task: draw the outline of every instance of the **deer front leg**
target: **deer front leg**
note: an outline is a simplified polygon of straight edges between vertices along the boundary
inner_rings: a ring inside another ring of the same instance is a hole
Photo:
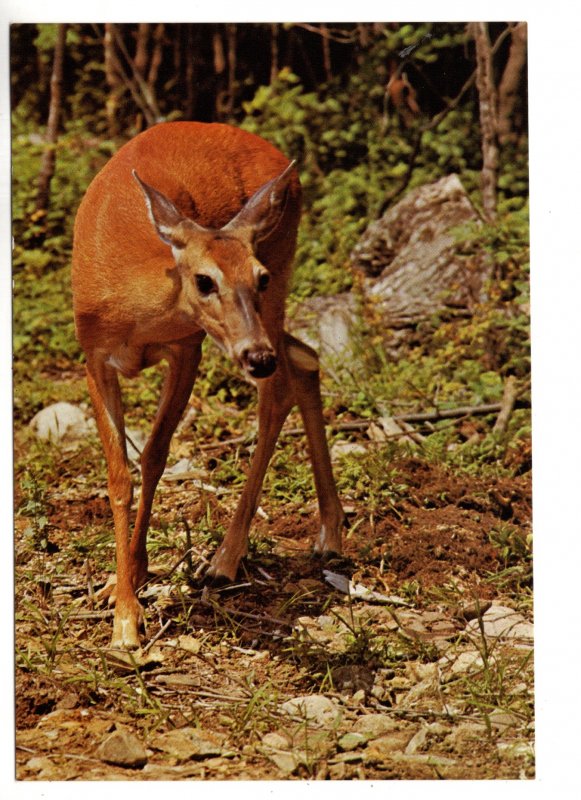
[[[146,541],[155,491],[166,465],[171,439],[188,402],[196,376],[201,356],[201,336],[193,339],[159,348],[151,353],[151,363],[156,363],[159,358],[165,358],[168,363],[168,370],[164,382],[158,409],[151,433],[141,456],[141,466],[142,484],[134,530],[130,545],[130,551],[133,587],[137,589],[144,584],[147,578],[147,560]]]
[[[342,530],[345,525],[345,518],[334,480],[325,429],[320,388],[318,356],[313,349],[289,334],[285,332],[285,343],[291,372],[294,394],[299,407],[307,435],[318,500],[321,526],[319,535],[315,544],[315,552],[321,554],[342,553]]]
[[[122,403],[118,379],[115,370],[98,357],[92,357],[87,362],[87,382],[95,413],[98,429],[107,460],[109,498],[114,521],[116,548],[117,576],[115,614],[111,646],[115,648],[132,649],[139,647],[139,629],[143,623],[142,609],[137,599],[132,579],[132,567],[129,549],[129,517],[132,498],[132,485],[127,457]]]
[[[207,573],[208,577],[230,581],[235,580],[240,562],[247,553],[249,528],[257,508],[265,473],[273,453],[282,426],[293,404],[292,392],[288,380],[283,358],[273,377],[260,382],[258,386],[259,397],[258,412],[259,423],[258,440],[247,481],[231,523],[222,543],[217,549]]]

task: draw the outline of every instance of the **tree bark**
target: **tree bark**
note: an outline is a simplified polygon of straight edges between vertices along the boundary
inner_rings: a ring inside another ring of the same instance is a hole
[[[185,119],[190,120],[194,118],[194,113],[196,96],[195,83],[195,40],[193,26],[190,24],[187,25],[186,46],[185,59],[185,81],[186,85],[185,112]]]
[[[481,186],[484,217],[489,222],[495,221],[496,215],[496,193],[498,158],[496,108],[496,93],[493,79],[491,49],[487,23],[479,22],[470,23],[476,47],[476,81],[479,98],[482,155],[483,161],[481,176]]]
[[[270,39],[271,65],[270,66],[270,84],[272,85],[277,79],[279,72],[278,49],[278,23],[271,23],[270,30],[271,34]]]
[[[155,86],[163,56],[163,46],[165,30],[165,23],[157,23],[153,36],[154,45],[147,78],[147,84],[152,95],[156,95]]]
[[[46,147],[43,154],[37,187],[36,211],[46,211],[49,205],[50,191],[50,184],[54,174],[56,161],[56,145],[59,129],[59,125],[62,109],[62,91],[63,69],[66,40],[67,24],[58,24],[50,86],[50,101],[46,137]]]
[[[508,59],[498,88],[498,134],[500,145],[514,139],[512,119],[522,75],[527,55],[527,22],[520,22],[512,30],[511,35],[512,39]]]
[[[117,59],[115,51],[115,41],[111,23],[106,23],[103,43],[104,49],[104,56],[105,76],[109,91],[106,101],[105,107],[107,120],[108,132],[109,137],[113,138],[117,136],[119,132],[119,126],[117,116],[117,112],[120,100],[125,91],[125,87],[117,67]]]
[[[328,29],[325,23],[320,24],[322,36],[321,39],[323,58],[323,63],[326,81],[329,82],[332,80],[332,69],[331,58],[330,43],[328,35]]]
[[[139,23],[137,31],[135,55],[134,58],[134,64],[135,68],[144,79],[148,60],[148,49],[150,33],[150,23]]]

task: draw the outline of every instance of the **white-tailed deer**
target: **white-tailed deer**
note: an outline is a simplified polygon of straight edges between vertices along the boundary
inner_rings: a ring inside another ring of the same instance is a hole
[[[313,350],[284,331],[284,308],[300,213],[300,187],[296,170],[276,148],[258,137],[227,125],[182,122],[158,124],[124,145],[93,180],[80,206],[75,223],[72,279],[77,337],[86,355],[88,385],[108,466],[108,487],[115,528],[117,567],[116,603],[112,647],[138,648],[142,613],[136,594],[147,578],[146,536],[156,487],[165,467],[171,438],[188,402],[200,361],[202,341],[207,333],[258,385],[259,436],[248,479],[231,523],[208,572],[212,579],[234,580],[242,557],[246,556],[249,528],[258,503],[264,475],[286,416],[297,403],[305,426],[314,473],[322,527],[314,548],[318,553],[340,552],[344,516],[334,482],[324,429],[317,355]],[[141,458],[142,486],[133,531],[130,536],[132,485],[127,457],[122,401],[117,373],[130,377],[164,358],[168,368],[155,421]]]

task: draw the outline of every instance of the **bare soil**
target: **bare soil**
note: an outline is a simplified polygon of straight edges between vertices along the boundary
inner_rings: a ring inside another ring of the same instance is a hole
[[[17,778],[21,780],[202,780],[510,778],[533,778],[532,646],[507,637],[467,636],[467,622],[494,604],[511,608],[530,621],[530,578],[490,541],[489,532],[506,524],[526,535],[531,523],[530,472],[515,478],[473,478],[411,456],[394,464],[408,489],[398,503],[370,514],[365,508],[349,508],[351,527],[346,533],[344,558],[328,564],[310,555],[316,528],[316,507],[278,506],[257,517],[251,550],[239,582],[218,592],[203,587],[198,579],[213,544],[196,538],[197,527],[211,514],[212,524],[227,522],[236,497],[199,496],[187,483],[162,483],[151,527],[180,533],[157,543],[151,555],[152,579],[143,594],[147,625],[143,651],[130,660],[108,650],[112,614],[100,592],[109,576],[95,553],[112,554],[109,505],[104,494],[81,484],[54,497],[49,508],[49,540],[45,550],[31,550],[24,517],[17,520],[16,565],[17,625],[16,718]],[[339,714],[329,723],[282,709],[287,699],[309,696],[326,697]],[[135,738],[146,754],[134,764],[110,763],[102,744],[119,732]],[[327,583],[325,570],[341,574],[400,605],[372,597],[353,601]],[[485,656],[477,671],[446,678],[445,660],[476,650]],[[200,751],[175,738],[178,731],[190,737],[192,728],[206,738]],[[370,718],[381,716],[380,733],[360,732]],[[191,532],[191,563],[186,556],[188,527]]]

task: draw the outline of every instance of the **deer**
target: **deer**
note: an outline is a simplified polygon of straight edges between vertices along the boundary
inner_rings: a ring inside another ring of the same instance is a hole
[[[293,407],[298,406],[305,430],[318,504],[320,525],[313,552],[322,559],[341,554],[345,518],[333,475],[321,400],[319,359],[316,351],[285,330],[285,309],[301,211],[301,188],[295,162],[259,136],[227,124],[178,121],[158,123],[125,143],[92,180],[79,206],[74,225],[72,263],[72,289],[76,337],[84,353],[88,389],[107,466],[108,493],[115,535],[116,581],[111,649],[138,650],[144,626],[144,612],[137,595],[148,579],[147,535],[156,488],[165,469],[172,437],[189,401],[201,360],[203,339],[210,337],[258,389],[258,434],[246,481],[230,523],[207,568],[204,580],[217,584],[235,581],[243,558],[247,557],[249,530],[259,502],[264,477],[284,422]],[[161,360],[167,363],[158,409],[140,458],[141,488],[132,527],[133,485],[127,451],[120,375],[130,379]]]

